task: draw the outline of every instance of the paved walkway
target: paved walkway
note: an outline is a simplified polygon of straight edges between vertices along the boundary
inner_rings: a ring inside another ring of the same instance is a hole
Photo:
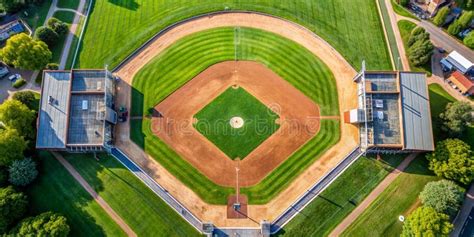
[[[75,34],[78,29],[78,27],[80,20],[83,15],[80,13],[84,11],[84,9],[86,2],[85,0],[81,0],[79,5],[76,11],[75,10],[60,8],[56,9],[59,10],[63,11],[65,10],[75,12],[76,14],[74,18],[73,23],[71,24],[69,32],[65,42],[61,56],[61,59],[59,65],[59,69],[64,69],[66,66],[67,60],[69,55]]]
[[[329,236],[340,236],[346,228],[347,228],[360,216],[379,195],[397,178],[416,157],[418,153],[412,153],[406,157],[400,165],[390,173],[387,176],[363,201],[335,228]]]
[[[118,214],[110,207],[106,201],[102,199],[80,174],[76,170],[60,153],[53,152],[54,157],[60,162],[73,177],[94,199],[104,210],[108,214],[124,231],[128,236],[138,236],[134,232]]]
[[[460,212],[454,221],[454,229],[451,233],[450,235],[451,237],[455,237],[459,236],[460,233],[464,226],[464,225],[468,218],[471,211],[474,207],[474,183],[472,183],[468,191]]]
[[[384,2],[387,8],[388,14],[390,19],[390,23],[394,32],[396,40],[398,50],[400,55],[400,59],[403,67],[403,70],[410,70],[409,62],[407,56],[403,43],[403,42],[398,26],[397,22],[399,21],[399,17],[394,11],[391,2],[391,0],[385,0]]]

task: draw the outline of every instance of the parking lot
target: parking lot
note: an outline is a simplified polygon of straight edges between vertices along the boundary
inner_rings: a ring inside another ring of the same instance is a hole
[[[38,91],[39,89],[39,85],[35,85],[34,78],[32,78],[34,72],[33,71],[25,70],[20,70],[9,67],[8,66],[9,73],[1,78],[0,79],[0,103],[4,101],[6,99],[12,94],[20,90],[29,89]],[[18,89],[13,88],[13,82],[8,79],[11,75],[15,75],[13,74],[20,74],[23,79],[25,79],[28,83],[22,87]]]

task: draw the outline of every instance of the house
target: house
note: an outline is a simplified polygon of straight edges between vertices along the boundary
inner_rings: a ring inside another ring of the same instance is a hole
[[[459,71],[463,74],[467,74],[468,73],[472,70],[474,69],[474,65],[471,61],[460,54],[456,51],[453,51],[443,60],[441,62],[442,65],[447,68],[453,68]]]
[[[44,70],[43,75],[37,134],[36,148],[46,150],[74,152],[84,152],[108,150],[112,147],[114,126],[117,122],[117,114],[114,110],[115,84],[115,79],[109,71],[105,70],[82,70],[50,71]]]
[[[427,5],[427,10],[431,17],[435,16],[438,10],[442,7],[448,4],[449,2],[449,0],[428,0]]]
[[[450,77],[448,80],[449,80],[456,85],[459,90],[460,90],[462,94],[465,94],[474,95],[474,81],[470,79],[458,71],[453,72]]]
[[[359,127],[361,148],[368,152],[378,152],[391,153],[425,151],[430,151],[434,150],[434,145],[428,90],[426,83],[426,75],[422,73],[390,71],[367,71],[363,70],[353,79],[358,86],[358,107],[344,113],[344,121]]]

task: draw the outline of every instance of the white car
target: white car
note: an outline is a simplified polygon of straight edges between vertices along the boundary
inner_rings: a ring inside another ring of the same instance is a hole
[[[10,76],[9,75],[8,80],[11,80],[9,81],[14,82],[22,77],[21,76],[20,74],[14,74]]]

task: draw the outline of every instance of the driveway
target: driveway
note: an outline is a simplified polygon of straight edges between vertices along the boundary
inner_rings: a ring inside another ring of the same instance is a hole
[[[13,68],[10,67],[8,68],[10,72],[6,77],[0,79],[0,102],[1,104],[5,100],[11,95],[18,91],[27,90],[31,90],[39,92],[40,86],[36,85],[34,81],[36,77],[36,75],[34,71],[24,70],[20,70]],[[24,86],[19,89],[16,89],[12,87],[12,83],[8,80],[8,76],[9,76],[16,73],[20,74],[26,81],[27,79],[28,84]]]

